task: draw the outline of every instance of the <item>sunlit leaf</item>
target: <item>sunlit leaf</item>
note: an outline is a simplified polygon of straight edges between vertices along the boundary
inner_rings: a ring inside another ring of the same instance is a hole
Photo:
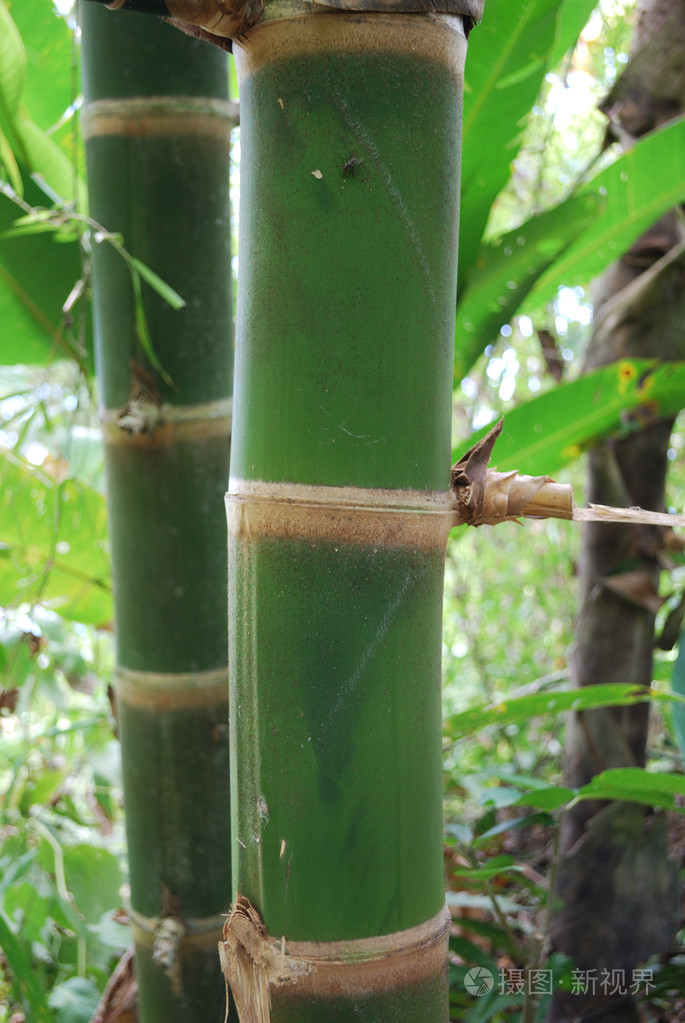
[[[676,797],[685,795],[685,775],[658,773],[635,767],[607,769],[594,777],[590,782],[578,790],[578,799],[617,799],[670,809],[680,809],[685,813],[685,807],[678,807]]]
[[[100,625],[108,623],[112,615],[105,503],[102,495],[73,479],[55,481],[35,468],[12,459],[6,453],[0,464],[0,540],[9,552],[0,562],[0,603],[11,605],[24,601],[38,601],[68,618]]]
[[[41,0],[22,0],[12,3],[11,9],[12,17],[19,32],[27,55],[29,71],[23,92],[22,102],[31,118],[44,130],[51,128],[63,115],[68,106],[77,97],[72,95],[72,81],[71,66],[73,58],[73,43],[72,36],[63,18],[56,17],[51,3]]]
[[[558,287],[575,285],[592,279],[626,251],[635,239],[666,211],[685,200],[685,116],[636,141],[634,146],[584,186],[581,194],[597,193],[606,197],[606,203],[592,223],[537,282],[523,308],[533,309],[554,296]]]
[[[446,734],[453,739],[470,735],[486,727],[526,722],[535,717],[558,714],[570,711],[578,711],[607,706],[630,705],[651,700],[668,700],[670,695],[648,690],[641,686],[613,684],[598,684],[567,690],[545,691],[533,694],[505,699],[498,703],[477,706],[450,716],[446,722]]]
[[[626,432],[641,425],[639,414],[634,422],[625,419],[626,413],[644,406],[650,419],[676,414],[685,404],[685,362],[659,364],[645,360],[623,360],[556,387],[506,414],[502,433],[495,448],[492,461],[500,471],[515,469],[530,475],[549,475],[578,457],[587,446],[615,432]],[[488,432],[488,427],[473,434],[464,445],[464,451]],[[464,452],[456,449],[452,454],[455,462]]]
[[[509,0],[488,0],[482,22],[470,37],[465,76],[462,171],[462,207],[459,260],[460,292],[465,292],[464,284],[475,261],[492,204],[510,176],[512,162],[518,149],[525,119],[535,100],[546,72],[548,55],[554,46],[557,33],[557,16],[563,0],[527,0],[513,5]]]
[[[13,979],[20,991],[26,997],[33,1014],[32,1018],[38,1023],[47,1023],[51,1018],[45,998],[38,978],[34,970],[29,944],[21,940],[14,932],[1,908],[0,911],[0,944],[7,959],[12,965]]]
[[[458,302],[455,335],[455,382],[459,382],[488,344],[495,341],[502,325],[510,319],[539,277],[594,218],[601,202],[597,195],[584,195],[567,201],[528,221],[491,244],[483,246],[472,269],[463,301]]]
[[[64,867],[67,886],[73,896],[76,907],[89,923],[94,923],[100,919],[105,912],[121,905],[121,897],[119,891],[122,880],[119,860],[108,850],[83,843],[65,850],[64,857]]]
[[[99,992],[93,983],[85,978],[76,976],[72,977],[54,986],[50,992],[49,999],[49,1004],[54,1016],[55,1023],[89,1023],[97,1007],[99,1000]]]
[[[0,124],[6,128],[14,119],[26,80],[27,58],[21,36],[4,1],[0,0]]]

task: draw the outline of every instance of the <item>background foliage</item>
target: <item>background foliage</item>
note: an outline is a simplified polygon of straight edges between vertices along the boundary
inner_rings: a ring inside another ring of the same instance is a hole
[[[126,888],[116,726],[109,698],[112,613],[100,442],[94,396],[87,296],[90,251],[112,240],[88,220],[79,134],[78,35],[73,18],[57,14],[45,0],[0,1],[0,606],[0,781],[5,798],[0,813],[0,1020],[88,1021],[114,964],[129,940],[122,909]],[[455,346],[454,458],[503,411],[508,415],[495,457],[499,467],[534,473],[562,472],[580,488],[582,451],[595,439],[628,429],[625,413],[649,397],[666,415],[683,406],[683,366],[615,366],[578,380],[578,366],[592,316],[588,282],[659,214],[685,198],[685,123],[681,118],[640,142],[626,156],[602,147],[604,124],[595,107],[627,62],[633,0],[487,0],[485,21],[470,35],[465,94],[460,279]],[[444,628],[446,871],[451,905],[460,926],[452,941],[453,1011],[471,1023],[543,1012],[519,991],[495,990],[486,998],[469,996],[462,985],[466,969],[476,963],[497,972],[542,962],[536,923],[545,909],[558,815],[577,794],[559,788],[567,656],[572,641],[578,532],[570,523],[549,522],[454,533],[447,551]],[[618,780],[654,804],[674,806],[683,792],[680,752],[670,727],[670,703],[663,698],[654,717],[651,778]],[[660,972],[652,1012],[680,997],[681,978],[673,964]],[[666,693],[676,654],[667,650],[656,658],[655,691]],[[683,565],[664,584],[670,596],[659,623],[679,604]],[[685,479],[671,478],[668,506],[683,510]],[[675,432],[669,457],[678,464],[685,444],[683,430]]]

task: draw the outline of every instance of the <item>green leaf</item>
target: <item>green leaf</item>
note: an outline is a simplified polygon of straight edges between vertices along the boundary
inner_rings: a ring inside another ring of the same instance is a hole
[[[559,809],[572,801],[576,796],[576,791],[568,787],[551,785],[543,788],[537,788],[524,793],[513,805],[518,805],[535,807],[541,810],[552,811]]]
[[[11,16],[4,0],[0,0],[0,123],[5,129],[13,122],[26,81],[27,59],[21,36]]]
[[[582,800],[591,799],[614,799],[628,801],[670,809],[679,809],[685,813],[685,807],[679,807],[676,802],[676,796],[685,796],[685,776],[681,775],[657,773],[636,767],[608,769],[595,776],[590,782],[578,790],[577,798]]]
[[[33,467],[0,452],[0,541],[9,549],[9,557],[0,560],[0,603],[10,605],[23,601],[37,601],[71,619],[101,625],[110,622],[112,613],[106,526],[106,511],[104,497],[76,480],[54,481]]]
[[[78,241],[56,248],[52,233],[33,234],[29,237],[3,238],[2,233],[16,221],[17,207],[7,196],[0,195],[0,321],[3,327],[1,361],[6,365],[18,363],[43,364],[55,358],[73,358],[85,363],[85,353],[77,350],[64,321],[62,307],[72,289],[83,273]],[[25,189],[25,199],[34,206],[45,205],[47,196],[30,180]],[[92,351],[90,317],[88,312],[82,320],[87,351]],[[71,311],[77,321],[76,310]]]
[[[549,67],[553,68],[559,65],[571,48],[575,48],[580,33],[586,24],[596,6],[596,0],[566,0],[560,12],[557,36],[554,47],[549,56]]]
[[[586,447],[613,432],[621,430],[623,414],[644,405],[649,408],[650,415],[668,416],[677,413],[685,403],[685,362],[657,364],[647,360],[623,360],[557,387],[507,413],[502,434],[495,448],[492,461],[502,472],[514,469],[530,475],[550,474],[579,456]],[[465,447],[474,443],[489,431],[487,427],[472,436]],[[454,451],[453,461],[457,460],[464,451]]]
[[[156,353],[150,336],[143,302],[140,278],[135,268],[131,265],[131,277],[134,297],[135,319],[137,335],[143,349],[150,363],[159,373],[167,384],[171,385],[173,381],[162,365]]]
[[[70,159],[49,136],[27,117],[22,115],[18,117],[14,123],[15,132],[20,142],[23,158],[20,162],[25,163],[31,174],[47,185],[51,194],[58,197],[64,202],[76,201],[80,210],[87,210],[87,195],[84,183],[79,178]],[[55,260],[60,257],[55,253]]]
[[[16,193],[20,195],[23,190],[23,184],[19,168],[11,146],[4,132],[0,128],[0,166],[4,169],[7,180]]]
[[[625,252],[636,238],[666,211],[685,200],[685,116],[636,141],[634,146],[584,186],[580,194],[597,193],[606,197],[606,203],[593,222],[539,280],[526,301],[523,309],[534,309],[552,298],[560,285],[568,286],[589,281]]]
[[[82,977],[71,977],[52,988],[48,999],[50,1007],[53,1011],[55,1023],[88,1023],[94,1014],[99,1001],[99,991],[92,982]]]
[[[463,301],[458,302],[455,335],[455,383],[462,378],[487,345],[495,340],[502,325],[510,319],[540,276],[595,217],[601,202],[597,195],[583,195],[569,200],[532,219],[490,244],[482,247],[471,273]]]
[[[66,850],[64,854],[64,867],[67,886],[74,898],[75,905],[88,923],[96,923],[104,913],[121,905],[121,899],[119,891],[122,880],[120,867],[117,858],[105,849],[85,844],[80,844]]]
[[[541,812],[529,814],[510,820],[505,820],[500,822],[478,836],[473,843],[474,847],[485,844],[492,838],[509,831],[523,829],[531,827],[537,824],[548,826],[553,824],[554,820],[549,813]]]
[[[469,52],[466,66],[463,119],[462,202],[459,259],[460,293],[476,259],[493,202],[509,178],[512,164],[520,143],[522,127],[538,93],[548,66],[547,61],[557,36],[557,16],[563,0],[522,0],[514,5],[508,0],[488,0],[482,22],[469,38]]]
[[[184,299],[168,284],[145,264],[135,257],[129,257],[129,262],[141,278],[145,280],[173,309],[178,310],[184,307],[186,303]]]
[[[466,869],[459,869],[454,872],[453,876],[461,879],[474,880],[489,880],[493,878],[501,876],[508,872],[523,872],[523,867],[513,863],[496,867],[489,867]]]
[[[63,17],[56,16],[52,4],[43,0],[21,0],[12,4],[12,16],[25,48],[29,69],[22,98],[22,102],[31,118],[44,130],[51,128],[64,114],[67,108],[77,97],[72,92],[73,37]]]
[[[630,705],[658,698],[658,694],[639,686],[608,683],[567,690],[547,691],[503,700],[499,703],[478,706],[450,716],[446,723],[446,732],[452,740],[470,735],[486,727],[528,722],[531,718],[608,706]]]
[[[33,968],[33,964],[27,945],[19,939],[12,929],[4,913],[0,909],[0,943],[9,966],[11,975],[19,990],[27,1000],[32,1010],[32,1018],[39,1023],[49,1023],[50,1016],[44,994]]]

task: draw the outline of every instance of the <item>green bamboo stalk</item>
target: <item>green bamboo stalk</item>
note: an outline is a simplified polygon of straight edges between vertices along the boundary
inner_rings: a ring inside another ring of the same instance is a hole
[[[83,118],[92,217],[108,232],[121,234],[127,250],[182,295],[186,307],[175,310],[136,275],[139,264],[130,264],[100,235],[93,236],[93,280],[96,351],[105,446],[115,602],[118,712],[122,751],[131,893],[130,897],[142,1023],[222,1020],[226,1001],[215,946],[230,895],[225,523],[221,506],[229,460],[232,376],[228,169],[232,112],[228,100],[225,56],[161,23],[132,13],[118,18],[99,7],[83,4],[81,12],[85,104]]]
[[[466,43],[461,17],[319,12],[274,0],[235,52],[241,94],[241,267],[239,280],[234,432],[228,497],[233,887],[241,894],[225,932],[224,962],[243,1021],[443,1021],[447,1019],[447,927],[442,870],[440,665],[443,562],[450,521],[450,442],[452,343],[455,311],[461,90]]]

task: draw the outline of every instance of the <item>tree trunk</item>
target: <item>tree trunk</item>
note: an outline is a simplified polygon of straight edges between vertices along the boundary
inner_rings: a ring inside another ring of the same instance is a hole
[[[570,955],[581,975],[576,994],[557,994],[549,1019],[557,1023],[591,1015],[594,1022],[638,1020],[637,1008],[631,993],[632,970],[651,955],[667,950],[679,921],[676,870],[667,855],[666,821],[662,813],[649,811],[633,803],[580,803],[564,817],[558,893],[563,903],[552,924],[553,945]],[[571,667],[575,686],[613,682],[651,685],[655,613],[659,606],[658,587],[665,533],[660,527],[594,524],[585,525],[580,570],[580,605]],[[685,311],[683,234],[675,212],[655,224],[601,280],[595,298],[595,320],[586,370],[619,361],[619,374],[621,358],[683,359],[685,352],[681,329]],[[656,127],[683,106],[685,91],[682,57],[685,40],[685,17],[679,0],[643,0],[629,69],[603,106],[623,142]],[[588,469],[588,500],[596,503],[663,510],[671,422],[649,412],[648,395],[627,436],[597,446],[590,454]],[[571,714],[567,728],[565,755],[565,784],[579,787],[600,771],[610,767],[645,766],[649,707],[642,705]]]
[[[187,306],[177,312],[145,285],[138,301],[128,265],[105,241],[93,246],[93,277],[96,348],[105,444],[116,624],[116,693],[121,741],[130,874],[130,914],[134,935],[142,1023],[223,1020],[224,988],[215,947],[230,899],[225,523],[222,508],[229,459],[232,373],[232,307],[228,167],[231,120],[225,54],[190,39],[158,21],[133,14],[118,16],[88,4],[82,6],[84,106],[83,121],[92,216],[110,232],[120,232],[127,249],[182,295]],[[149,343],[140,319],[143,308]]]
[[[447,926],[442,869],[440,660],[443,565],[449,522],[451,373],[455,309],[460,111],[465,37],[461,17],[307,12],[272,3],[236,53],[241,99],[241,245],[236,356],[236,401],[228,511],[234,888],[241,893],[226,931],[226,968],[244,1021],[443,1021],[447,1019]]]

